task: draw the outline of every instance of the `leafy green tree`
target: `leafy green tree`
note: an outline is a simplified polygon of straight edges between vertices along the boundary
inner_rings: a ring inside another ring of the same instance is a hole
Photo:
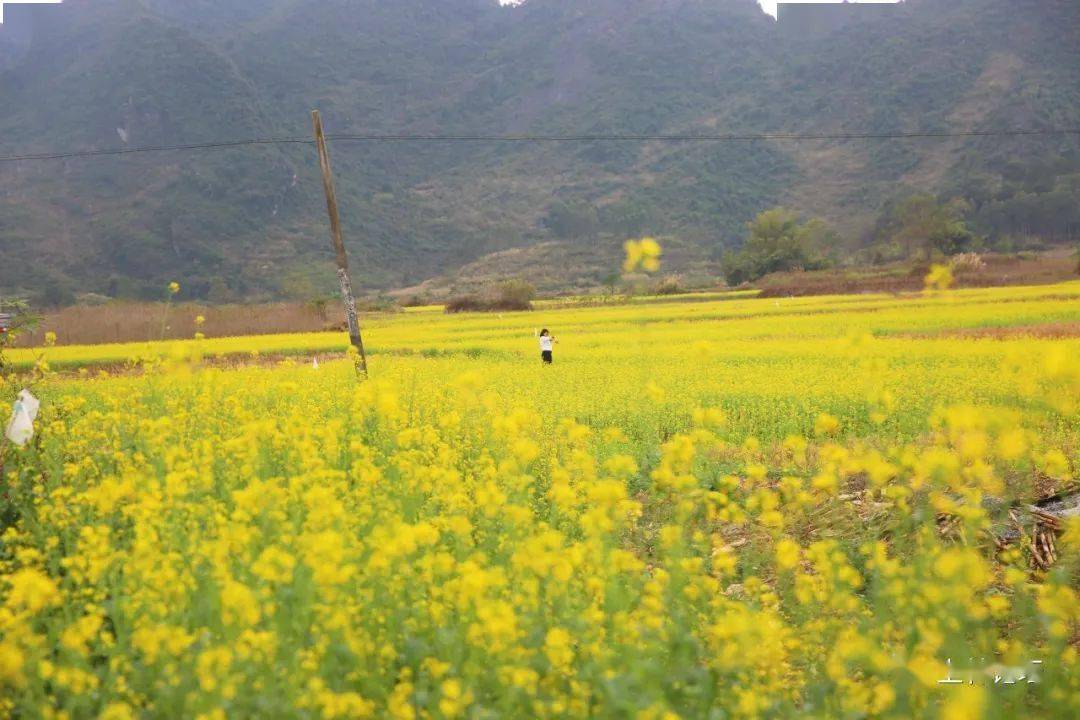
[[[909,197],[895,207],[892,226],[895,230],[892,239],[904,247],[906,256],[911,258],[918,247],[923,249],[926,261],[930,260],[935,249],[947,255],[968,251],[977,240],[967,227],[964,218],[970,207],[966,201],[958,199],[945,203],[938,202],[932,195],[920,194]]]
[[[615,271],[606,275],[603,280],[603,284],[607,288],[608,294],[614,296],[617,291],[623,275],[619,272]]]
[[[818,265],[826,259],[831,263],[841,240],[836,231],[824,219],[814,217],[808,220],[799,227],[796,233],[796,239],[799,245],[806,250],[811,257],[811,262]]]
[[[66,282],[57,278],[51,278],[39,295],[40,304],[44,307],[49,308],[61,308],[76,304],[76,297],[74,292]]]
[[[748,226],[749,236],[741,251],[727,254],[723,260],[725,278],[729,284],[735,285],[754,280],[772,272],[805,269],[818,269],[828,264],[823,252],[824,246],[835,240],[835,234],[824,221],[816,218],[801,224],[795,212],[778,207],[760,213]]]

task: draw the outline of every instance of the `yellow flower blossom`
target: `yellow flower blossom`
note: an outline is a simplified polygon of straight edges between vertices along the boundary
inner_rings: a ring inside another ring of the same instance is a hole
[[[929,272],[924,279],[925,285],[928,290],[936,290],[943,291],[948,289],[953,284],[954,280],[952,270],[948,265],[936,264],[931,267]]]
[[[16,611],[26,611],[33,614],[59,603],[61,599],[58,588],[53,580],[38,570],[31,568],[26,568],[15,572],[6,579],[10,587],[6,602],[7,606]]]
[[[641,269],[649,273],[659,271],[662,252],[660,244],[653,238],[646,237],[639,240],[629,240],[624,244],[625,256],[623,267],[624,272],[631,272]]]
[[[1022,335],[1025,326],[1075,318],[1080,285],[1069,283],[1033,288],[965,289],[913,298],[887,295],[758,299],[739,292],[670,299],[538,300],[535,308],[565,341],[553,374],[533,361],[532,321],[519,314],[451,316],[434,307],[364,316],[372,352],[370,378],[358,383],[341,332],[49,348],[46,354],[59,375],[32,378],[41,403],[31,444],[3,449],[0,497],[0,717],[189,716],[209,720],[254,713],[333,718],[548,717],[830,717],[1014,715],[1071,718],[1080,600],[1072,583],[1080,556],[1080,526],[1069,520],[1055,537],[1050,570],[1034,566],[1030,524],[1013,540],[1008,511],[1071,488],[1079,430],[1073,422],[1080,372],[1075,339]],[[983,667],[1019,665],[1044,658],[1043,680],[1008,696],[940,685],[940,679]],[[32,373],[41,348],[4,350],[20,373]],[[974,339],[966,328],[1001,327],[1003,340]],[[637,270],[654,250],[637,240]],[[9,401],[26,385],[3,380]],[[316,356],[320,373],[294,359]]]

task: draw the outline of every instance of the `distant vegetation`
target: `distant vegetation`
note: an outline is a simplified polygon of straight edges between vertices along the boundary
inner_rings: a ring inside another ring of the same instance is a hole
[[[723,262],[725,278],[729,284],[736,285],[757,279],[767,274],[780,271],[822,269],[830,263],[825,254],[835,241],[835,234],[824,221],[817,218],[801,223],[793,212],[782,208],[777,208],[762,213],[748,226],[749,236],[741,250],[727,254]]]
[[[19,9],[0,30],[0,155],[280,136],[309,136],[309,109],[321,108],[331,133],[634,134],[880,132],[1080,127],[1080,75],[1074,72],[1080,5],[1066,0],[922,0],[821,36],[784,33],[750,0],[595,0],[532,0],[513,10],[490,0],[408,0],[348,4],[315,0],[101,0]],[[1080,137],[1056,135],[844,142],[429,144],[331,142],[343,218],[358,288],[379,290],[408,287],[502,251],[560,241],[552,269],[590,266],[593,285],[600,287],[623,240],[648,234],[679,239],[681,251],[667,258],[665,272],[690,274],[710,262],[744,279],[772,267],[814,266],[824,261],[888,262],[927,250],[951,252],[962,246],[1010,251],[1074,241],[1080,233]],[[153,300],[168,280],[183,279],[186,297],[217,303],[326,296],[335,289],[320,182],[310,147],[294,145],[0,165],[0,293],[29,295],[38,304],[63,306],[87,295]],[[790,235],[755,240],[746,227],[775,205],[832,228],[831,246],[806,249]],[[777,251],[740,250],[750,240]]]
[[[919,254],[928,262],[936,252],[949,256],[978,249],[985,249],[986,241],[973,233],[969,228],[965,219],[970,210],[970,204],[959,198],[946,202],[940,202],[930,195],[921,194],[908,197],[895,204],[889,204],[879,220],[876,235],[877,243],[872,247],[876,260],[883,257],[909,259]]]
[[[453,297],[444,304],[446,313],[475,312],[516,311],[531,310],[536,293],[534,287],[523,280],[508,280],[484,292]]]

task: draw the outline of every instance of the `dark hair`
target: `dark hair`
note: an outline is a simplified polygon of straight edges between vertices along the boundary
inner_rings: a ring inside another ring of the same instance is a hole
[[[547,328],[541,329],[540,336],[544,336],[549,334],[549,332]]]

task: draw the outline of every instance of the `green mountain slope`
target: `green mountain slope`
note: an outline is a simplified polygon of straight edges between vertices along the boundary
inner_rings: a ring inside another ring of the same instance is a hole
[[[285,136],[309,136],[309,109],[320,108],[331,133],[486,134],[853,132],[980,130],[1021,127],[1080,127],[1080,6],[1069,0],[911,0],[880,15],[865,14],[834,32],[802,33],[765,17],[754,0],[531,0],[514,9],[484,0],[68,0],[61,6],[14,6],[0,30],[0,155]],[[332,150],[350,253],[364,287],[406,287],[504,250],[549,242],[556,234],[546,221],[554,206],[584,208],[593,221],[568,243],[607,258],[626,235],[637,231],[679,236],[679,262],[699,263],[740,242],[746,222],[761,210],[782,203],[831,220],[852,246],[868,238],[883,206],[915,190],[968,198],[979,231],[995,236],[1030,233],[1061,238],[1080,233],[1080,137],[679,144],[600,142],[556,144],[464,143],[334,143]],[[193,295],[216,298],[316,295],[334,287],[314,150],[305,145],[248,147],[0,165],[0,292],[76,290],[147,297],[175,278]]]

